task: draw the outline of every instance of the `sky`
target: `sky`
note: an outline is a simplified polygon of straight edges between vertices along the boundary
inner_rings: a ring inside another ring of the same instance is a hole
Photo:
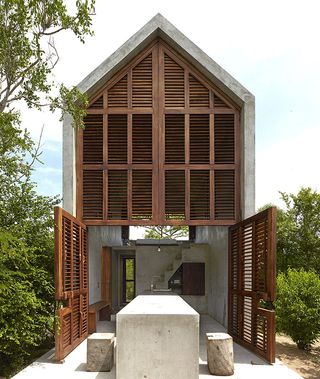
[[[113,2],[96,0],[96,14],[93,18],[94,37],[86,37],[86,43],[82,44],[69,31],[55,37],[55,44],[59,52],[60,59],[54,73],[55,80],[68,86],[76,85],[88,74],[154,16],[159,12],[251,92],[256,97],[256,209],[269,202],[281,206],[279,191],[296,194],[301,187],[310,186],[315,190],[320,191],[320,123],[319,119],[320,99],[320,2],[311,0],[299,1],[275,0],[262,1],[200,0],[196,1],[164,0],[133,1],[125,0]],[[42,165],[38,164],[34,174],[39,193],[47,195],[62,194],[62,125],[57,114],[22,109],[23,125],[29,130],[33,138],[38,139],[42,127],[44,127],[42,143]]]

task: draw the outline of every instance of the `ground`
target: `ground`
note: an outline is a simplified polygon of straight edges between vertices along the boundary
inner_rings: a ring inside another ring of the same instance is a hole
[[[290,337],[282,335],[277,335],[276,340],[276,357],[280,360],[290,368],[295,371],[299,374],[305,379],[320,379],[320,341],[314,344],[310,352],[303,351],[298,349],[296,345]]]

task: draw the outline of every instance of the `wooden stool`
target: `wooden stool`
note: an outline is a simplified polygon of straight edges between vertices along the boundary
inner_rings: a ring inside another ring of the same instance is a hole
[[[232,337],[226,333],[206,333],[207,341],[207,359],[208,367],[210,374],[223,376],[232,375],[234,374],[233,342]]]
[[[97,372],[106,371],[111,371],[114,361],[114,333],[94,333],[87,338],[87,371],[93,371]]]

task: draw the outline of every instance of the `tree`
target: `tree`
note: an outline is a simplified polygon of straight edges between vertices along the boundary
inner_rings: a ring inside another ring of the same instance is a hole
[[[319,276],[320,272],[320,194],[310,188],[302,188],[297,195],[292,194],[288,194],[281,192],[281,197],[284,202],[286,207],[282,212],[278,212],[277,231],[277,263],[278,271],[286,272],[288,268],[294,268],[298,269],[303,268],[306,270],[314,270]]]
[[[13,109],[17,101],[24,101],[30,108],[34,107],[39,109],[46,105],[52,110],[61,109],[63,114],[67,112],[72,115],[76,126],[83,126],[82,121],[87,103],[86,97],[78,91],[76,87],[68,89],[63,85],[59,85],[52,80],[51,74],[59,59],[58,50],[55,45],[54,35],[65,30],[72,31],[83,43],[85,35],[91,34],[91,16],[94,9],[94,0],[76,0],[73,15],[68,10],[67,3],[63,0],[0,0],[0,113],[7,112],[19,116]],[[60,96],[52,97],[52,90],[58,87]]]
[[[320,277],[312,271],[308,272],[303,270],[288,269],[288,273],[279,273],[277,280],[277,299],[275,303],[277,323],[277,330],[290,336],[297,345],[299,349],[305,350],[310,348],[312,344],[320,337]]]
[[[176,239],[187,236],[188,234],[188,227],[186,226],[147,226],[145,231],[145,238],[162,239]]]
[[[68,6],[71,2],[60,0],[0,0],[0,376],[9,376],[27,363],[30,358],[38,353],[42,345],[48,343],[52,345],[54,313],[53,256],[53,206],[59,203],[59,198],[37,195],[36,187],[31,178],[34,163],[40,159],[40,148],[20,126],[21,114],[15,109],[21,100],[31,108],[41,109],[47,106],[52,111],[59,109],[72,115],[75,127],[81,127],[88,99],[75,88],[67,89],[63,84],[59,85],[52,80],[52,72],[59,59],[58,50],[52,37],[56,34],[68,30],[83,42],[84,36],[91,34],[91,17],[93,10],[94,0],[75,0],[72,12]],[[53,93],[57,87],[59,94]]]

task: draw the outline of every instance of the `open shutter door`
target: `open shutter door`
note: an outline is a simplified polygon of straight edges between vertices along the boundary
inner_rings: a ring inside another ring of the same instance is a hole
[[[87,233],[86,226],[71,215],[59,207],[55,207],[54,211],[55,223],[55,260],[54,264],[55,272],[55,294],[56,300],[60,302],[60,306],[57,311],[57,320],[55,344],[55,350],[56,360],[60,361],[66,356],[87,337],[88,333],[88,266],[87,243]]]
[[[251,350],[271,363],[275,362],[275,313],[272,307],[272,303],[275,299],[275,266],[276,244],[276,209],[272,207],[229,228],[229,284],[228,323],[228,330],[236,342]]]

